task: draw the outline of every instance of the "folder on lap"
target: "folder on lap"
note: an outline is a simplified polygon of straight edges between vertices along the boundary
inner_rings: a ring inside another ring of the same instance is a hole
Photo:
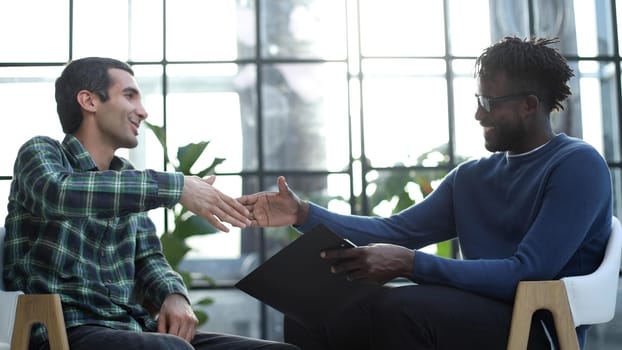
[[[335,261],[321,258],[320,252],[328,249],[354,247],[352,243],[340,237],[325,226],[320,224],[308,233],[303,234],[240,280],[235,286],[241,290],[288,316],[304,324],[314,324],[323,320],[346,306],[382,287],[376,283],[357,280],[349,282],[344,274],[332,274],[329,267]]]

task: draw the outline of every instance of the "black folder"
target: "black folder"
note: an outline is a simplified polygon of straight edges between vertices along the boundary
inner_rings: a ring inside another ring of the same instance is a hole
[[[313,228],[310,232],[303,234],[263,263],[238,282],[235,286],[241,290],[288,316],[304,324],[312,325],[329,317],[349,304],[356,301],[382,287],[374,282],[357,280],[349,281],[344,274],[335,274],[330,271],[330,267],[334,260],[320,258],[320,252],[328,249],[354,247],[351,242],[340,237],[325,226],[321,224]]]

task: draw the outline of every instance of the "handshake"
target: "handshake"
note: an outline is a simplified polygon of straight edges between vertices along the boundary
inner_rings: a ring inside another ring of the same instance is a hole
[[[187,209],[206,220],[216,228],[224,232],[229,232],[229,228],[223,223],[242,228],[253,226],[270,227],[302,224],[306,218],[309,206],[307,202],[303,201],[289,188],[283,175],[277,179],[278,192],[260,192],[240,197],[236,199],[224,194],[213,186],[217,177],[211,176],[205,179],[194,176],[185,176],[184,187],[179,203]]]

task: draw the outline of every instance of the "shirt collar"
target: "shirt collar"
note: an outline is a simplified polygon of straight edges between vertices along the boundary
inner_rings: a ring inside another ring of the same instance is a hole
[[[67,134],[62,143],[68,155],[75,160],[75,166],[82,171],[95,171],[99,170],[95,162],[88,151],[74,135]],[[110,164],[110,170],[122,170],[130,168],[129,163],[128,163],[119,157],[114,156]]]
[[[509,158],[515,158],[524,157],[529,155],[535,153],[544,148],[554,140],[559,138],[563,134],[559,133],[561,134],[556,135],[551,139],[544,144],[537,147],[529,151],[523,153],[510,155],[507,151],[506,153],[506,157]]]

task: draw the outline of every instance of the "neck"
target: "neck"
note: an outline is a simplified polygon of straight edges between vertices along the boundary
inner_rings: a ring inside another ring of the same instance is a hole
[[[521,154],[526,153],[539,147],[545,144],[555,137],[555,134],[552,129],[548,116],[546,117],[539,118],[532,123],[526,125],[525,133],[523,136],[524,139],[521,145],[520,149],[516,149],[508,151],[509,155]]]
[[[111,162],[114,156],[115,150],[106,145],[101,139],[99,135],[90,133],[81,128],[74,135],[81,143],[89,153],[93,159],[97,166],[99,170],[108,170]]]
[[[555,133],[552,130],[550,126],[544,130],[534,138],[534,143],[532,149],[534,149],[543,145],[550,141],[551,139],[555,137]]]

